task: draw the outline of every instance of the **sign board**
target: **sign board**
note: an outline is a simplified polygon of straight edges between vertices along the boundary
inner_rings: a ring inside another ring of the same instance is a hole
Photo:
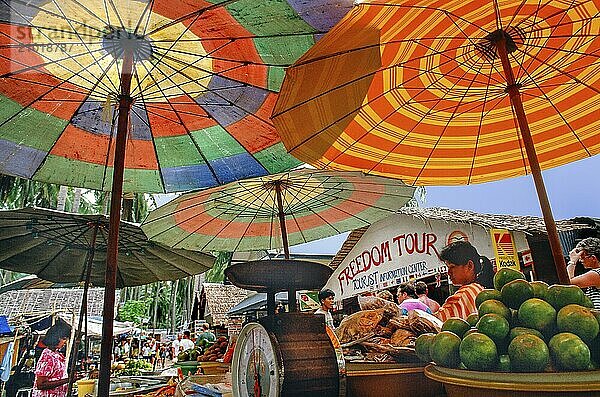
[[[297,295],[299,295],[300,311],[313,311],[319,309],[321,305],[320,305],[318,297],[318,292],[301,292]]]
[[[514,240],[511,232],[505,229],[491,229],[490,231],[496,263],[497,270],[504,268],[509,268],[520,271],[520,268],[518,255]]]
[[[532,254],[530,250],[526,251],[524,251],[522,252],[522,256],[523,266],[528,267],[532,266],[533,264],[533,258]]]
[[[396,214],[371,225],[334,272],[324,287],[333,290],[339,300],[367,292],[388,288],[413,279],[417,279],[446,272],[445,264],[439,260],[439,251],[451,241],[466,240],[473,244],[481,255],[494,259],[494,250],[489,230],[473,224],[424,219],[407,215]],[[524,233],[514,232],[514,241],[519,251],[529,249]]]
[[[243,326],[243,319],[241,318],[229,318],[228,321],[227,328],[228,338],[235,336],[237,337],[240,333]]]

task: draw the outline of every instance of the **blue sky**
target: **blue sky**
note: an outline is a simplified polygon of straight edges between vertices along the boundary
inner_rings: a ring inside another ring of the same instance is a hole
[[[501,181],[475,185],[444,187],[427,187],[426,201],[421,206],[428,207],[443,207],[468,210],[483,213],[542,216],[533,181],[530,175]],[[555,219],[566,219],[578,216],[600,217],[600,156],[596,156],[542,172]],[[346,238],[346,234],[292,247],[290,252],[331,254],[335,254]]]

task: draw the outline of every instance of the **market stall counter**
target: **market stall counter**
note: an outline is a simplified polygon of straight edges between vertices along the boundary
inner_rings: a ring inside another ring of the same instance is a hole
[[[161,389],[167,385],[169,377],[155,376],[124,376],[120,377],[112,377],[110,387],[110,397],[129,397],[149,394]],[[83,379],[76,382],[77,388],[77,397],[95,396],[97,387],[97,379]]]
[[[366,362],[356,363],[346,364],[346,383],[347,397],[434,397],[445,396],[444,387],[442,383],[428,378],[424,375],[424,365],[416,363],[370,363]]]

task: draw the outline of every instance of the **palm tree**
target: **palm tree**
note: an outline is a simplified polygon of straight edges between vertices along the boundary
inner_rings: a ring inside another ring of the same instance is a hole
[[[61,188],[60,185],[46,183],[0,174],[0,209],[14,209],[32,206],[57,209]],[[66,193],[64,210],[71,211],[79,194],[79,201],[78,212],[85,213],[94,213],[94,209],[92,204],[85,194],[77,193],[77,189],[71,187],[67,187],[62,189]]]

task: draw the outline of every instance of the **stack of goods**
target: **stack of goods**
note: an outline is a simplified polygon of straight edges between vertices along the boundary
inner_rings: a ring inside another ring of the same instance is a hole
[[[133,359],[124,364],[113,364],[114,376],[136,376],[141,375],[145,372],[150,372],[153,368],[152,364],[144,360],[137,360]]]
[[[494,289],[483,290],[476,298],[478,313],[474,313],[465,320],[453,318],[447,320],[438,334],[424,334],[417,339],[415,346],[417,355],[424,361],[433,361],[440,366],[480,371],[529,372],[579,371],[599,369],[600,360],[600,312],[593,310],[593,304],[579,287],[571,285],[548,285],[542,281],[527,282],[522,273],[509,269],[501,269],[495,274]]]
[[[409,312],[409,316],[402,316],[394,303],[375,297],[366,297],[359,300],[362,310],[345,318],[335,332],[342,346],[347,361],[398,362],[413,361],[415,355],[414,344],[417,337],[422,334],[440,331],[441,324],[438,319],[424,312],[416,310]]]
[[[214,342],[208,342],[207,340],[203,340],[201,344],[197,346],[193,349],[189,349],[179,353],[178,356],[178,362],[195,361],[201,362],[204,361],[216,361],[222,358],[227,350],[228,340],[226,337],[220,337]]]
[[[197,356],[197,361],[202,362],[212,361],[216,361],[223,358],[227,350],[228,344],[228,339],[225,337],[220,337],[213,343],[205,346],[203,354]]]
[[[232,391],[231,378],[231,374],[222,374],[220,375],[196,375],[185,378],[178,383],[175,393],[175,397],[184,397],[188,396],[201,397],[233,397]]]

